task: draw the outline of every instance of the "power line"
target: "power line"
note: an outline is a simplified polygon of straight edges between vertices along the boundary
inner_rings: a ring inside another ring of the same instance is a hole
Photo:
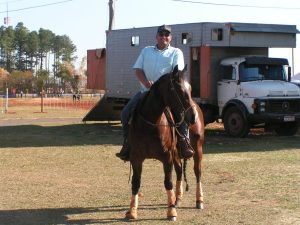
[[[4,1],[6,2],[1,1],[0,4],[4,5],[5,3],[5,5],[9,3],[19,2],[20,1],[25,1],[23,0],[12,0],[10,1]]]
[[[51,3],[40,5],[34,6],[23,8],[18,9],[14,9],[6,11],[4,11],[0,12],[1,15],[1,13],[14,12],[21,11],[31,9],[44,7],[53,5],[60,4],[67,2],[74,1],[72,0],[67,0],[63,1]]]
[[[270,6],[266,6],[250,5],[230,4],[218,3],[213,3],[198,1],[180,0],[171,0],[173,1],[186,3],[201,4],[208,5],[221,6],[236,7],[253,8],[263,8],[276,9],[293,10],[299,10],[300,8],[281,7]]]

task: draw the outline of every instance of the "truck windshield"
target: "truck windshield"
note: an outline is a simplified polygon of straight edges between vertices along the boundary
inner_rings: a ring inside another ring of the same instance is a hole
[[[252,64],[250,65],[245,63],[241,63],[239,66],[239,78],[241,82],[251,81],[260,80],[286,80],[286,72],[284,66],[280,65],[276,65],[256,64],[258,65]]]

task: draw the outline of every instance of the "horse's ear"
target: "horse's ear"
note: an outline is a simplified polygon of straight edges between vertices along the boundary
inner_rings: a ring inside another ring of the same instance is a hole
[[[184,72],[188,71],[187,70],[187,64],[185,64],[183,71]]]
[[[178,72],[178,65],[176,65],[173,70],[172,75],[173,73],[173,76],[177,74]]]

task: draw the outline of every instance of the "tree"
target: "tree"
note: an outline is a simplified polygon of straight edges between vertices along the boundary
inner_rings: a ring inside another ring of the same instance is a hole
[[[66,35],[64,35],[62,36],[63,42],[62,57],[62,61],[65,62],[71,63],[72,61],[76,59],[76,57],[73,57],[74,52],[76,51],[76,47],[72,42],[70,38]]]
[[[7,81],[8,79],[8,75],[9,73],[4,69],[0,67],[0,90],[3,90],[6,86]]]
[[[27,62],[28,64],[28,70],[29,68],[32,72],[34,69],[34,68],[38,63],[38,59],[39,41],[39,37],[37,32],[36,31],[32,31],[27,35],[26,46],[25,51],[28,58]]]
[[[19,22],[15,28],[15,34],[14,45],[16,52],[16,69],[21,71],[25,71],[27,69],[26,60],[26,53],[27,43],[28,39],[29,31],[24,25],[22,22]]]
[[[39,70],[36,74],[36,82],[37,90],[38,92],[42,92],[45,88],[45,86],[49,77],[49,71],[45,70]]]
[[[0,29],[0,67],[5,67],[6,63],[5,62],[5,58],[4,43],[4,37],[5,29],[7,29],[3,26],[1,26]]]
[[[66,92],[66,88],[72,88],[72,84],[71,84],[75,74],[75,70],[73,65],[69,63],[65,62],[59,64],[58,69],[57,77],[60,78],[62,87]]]
[[[49,69],[47,66],[47,54],[51,51],[53,44],[53,40],[54,42],[55,35],[52,31],[41,28],[40,29],[38,34],[39,36],[39,54],[40,66],[40,70],[44,69],[48,70]],[[45,64],[45,69],[43,66],[44,59],[46,59]]]
[[[10,86],[15,89],[25,88],[31,90],[35,84],[28,84],[24,81],[32,80],[33,73],[36,74],[41,70],[38,76],[38,79],[34,79],[34,82],[43,83],[43,87],[47,84],[48,87],[55,89],[57,81],[60,80],[64,87],[74,86],[77,81],[76,81],[73,63],[75,59],[74,54],[76,50],[76,46],[72,42],[70,38],[66,35],[56,35],[51,31],[46,29],[40,28],[39,31],[29,31],[21,21],[15,28],[0,26],[0,66],[12,74],[7,77],[8,82],[11,82]],[[53,64],[53,72],[54,76],[50,77],[50,60],[54,59]],[[47,71],[47,80],[44,80],[45,71]]]
[[[13,70],[8,77],[8,83],[9,88],[14,88],[18,92],[26,90],[32,90],[32,87],[33,75],[31,71],[23,71]]]
[[[54,60],[53,68],[54,76],[57,76],[59,64],[66,62],[70,63],[75,59],[73,56],[74,52],[76,51],[76,47],[72,42],[69,37],[65,35],[61,36],[57,35],[54,40],[53,46]]]
[[[10,26],[6,28],[2,27],[1,38],[1,55],[4,59],[3,60],[5,64],[4,67],[7,71],[11,72],[14,69],[15,65],[15,53],[14,55],[15,48],[14,44],[15,34],[14,29]]]

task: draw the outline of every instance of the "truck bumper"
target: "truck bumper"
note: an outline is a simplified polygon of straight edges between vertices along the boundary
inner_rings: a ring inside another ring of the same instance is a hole
[[[254,124],[265,123],[278,124],[288,122],[298,122],[296,123],[300,124],[300,113],[294,114],[278,114],[270,113],[267,113],[263,114],[252,114],[248,115],[248,119],[250,123]]]

